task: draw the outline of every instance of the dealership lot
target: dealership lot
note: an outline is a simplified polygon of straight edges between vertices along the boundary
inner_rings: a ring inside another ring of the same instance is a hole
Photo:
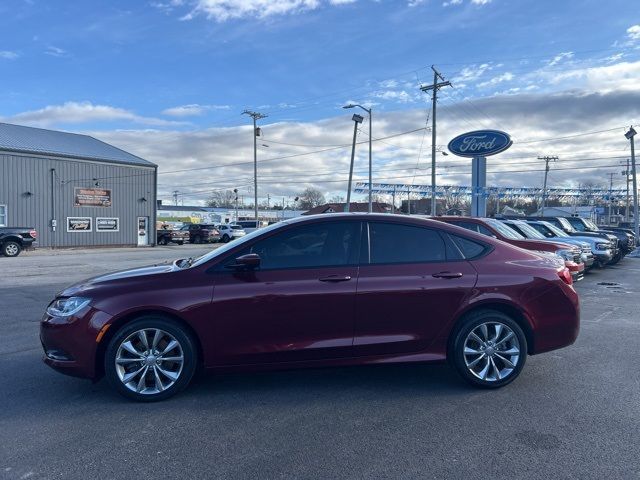
[[[3,280],[0,289],[0,359],[0,478],[274,478],[604,478],[638,478],[640,474],[638,346],[640,327],[638,312],[640,259],[626,258],[618,265],[590,273],[576,287],[582,299],[582,330],[577,342],[568,348],[528,359],[524,372],[513,384],[499,391],[471,390],[447,365],[423,365],[345,368],[202,377],[184,393],[163,403],[144,405],[125,401],[103,384],[61,376],[42,364],[37,322],[50,299],[65,285],[99,273],[198,255],[216,246],[186,245],[148,248],[35,251],[13,259],[0,258]]]

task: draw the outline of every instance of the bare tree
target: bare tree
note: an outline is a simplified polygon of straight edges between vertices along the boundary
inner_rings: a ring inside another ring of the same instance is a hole
[[[207,198],[206,204],[208,207],[231,208],[235,208],[235,202],[236,194],[231,190],[225,190],[221,191],[217,191],[211,194],[208,200]]]
[[[299,194],[299,199],[297,205],[299,209],[304,210],[308,210],[324,203],[325,203],[325,198],[323,193],[319,190],[313,187],[309,187]]]
[[[329,199],[329,203],[343,203],[345,202],[345,198],[343,196],[339,195],[334,195]]]

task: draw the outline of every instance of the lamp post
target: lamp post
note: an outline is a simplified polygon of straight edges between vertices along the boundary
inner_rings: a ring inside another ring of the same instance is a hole
[[[258,215],[258,194],[257,171],[257,137],[260,136],[260,130],[257,126],[257,120],[262,119],[267,117],[267,115],[261,113],[245,110],[241,114],[250,116],[253,120],[253,129],[254,163],[254,212],[256,223],[259,220]]]
[[[368,212],[372,214],[372,108],[366,108],[359,104],[348,104],[342,108],[348,109],[358,107],[362,109],[368,113],[369,117],[369,171],[368,169],[369,177],[369,183],[368,206]]]
[[[235,222],[237,225],[238,221],[238,190],[236,187],[233,191],[235,195]]]
[[[350,212],[350,201],[352,185],[352,179],[354,162],[356,141],[357,134],[358,124],[362,123],[364,119],[361,115],[354,114],[352,118],[354,122],[354,128],[352,148],[350,166],[348,185],[347,198],[344,211],[346,212]]]
[[[635,157],[635,152],[634,137],[637,133],[632,126],[631,126],[628,132],[625,133],[625,137],[630,141],[631,153],[631,167],[633,187],[634,216],[634,231],[636,239],[640,238],[639,231],[639,223],[638,200],[637,179],[637,175]]]

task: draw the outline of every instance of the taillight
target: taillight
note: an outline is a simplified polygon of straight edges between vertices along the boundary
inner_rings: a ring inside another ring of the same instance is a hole
[[[37,238],[37,231],[35,230],[31,230],[29,233],[30,236],[35,239]]]
[[[558,270],[558,275],[562,281],[563,280],[567,285],[572,285],[573,283],[573,279],[569,270],[569,269],[565,268],[563,269]]]

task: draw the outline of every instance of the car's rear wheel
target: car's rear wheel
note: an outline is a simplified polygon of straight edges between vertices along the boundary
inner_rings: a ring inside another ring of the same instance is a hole
[[[202,239],[199,235],[194,237],[194,243],[196,244],[200,244],[202,243]]]
[[[525,364],[527,353],[527,341],[521,327],[510,317],[500,312],[489,310],[483,310],[473,314],[467,318],[455,334],[451,354],[454,366],[461,376],[472,385],[484,388],[496,388],[504,386],[512,381],[518,376]]]
[[[222,238],[222,240],[224,243],[228,243],[230,240],[230,239],[229,235],[225,234],[224,234]]]
[[[197,354],[194,340],[186,330],[175,322],[161,317],[144,316],[126,325],[111,339],[105,354],[105,376],[112,387],[126,397],[134,400],[147,402],[162,400],[172,396],[186,387],[192,379],[197,366]]]
[[[158,245],[167,245],[167,243],[168,243],[166,238],[165,237],[161,237],[158,243],[160,244]]]
[[[15,257],[19,255],[21,251],[21,246],[17,242],[13,241],[6,241],[2,246],[1,251],[4,256],[9,257]]]

